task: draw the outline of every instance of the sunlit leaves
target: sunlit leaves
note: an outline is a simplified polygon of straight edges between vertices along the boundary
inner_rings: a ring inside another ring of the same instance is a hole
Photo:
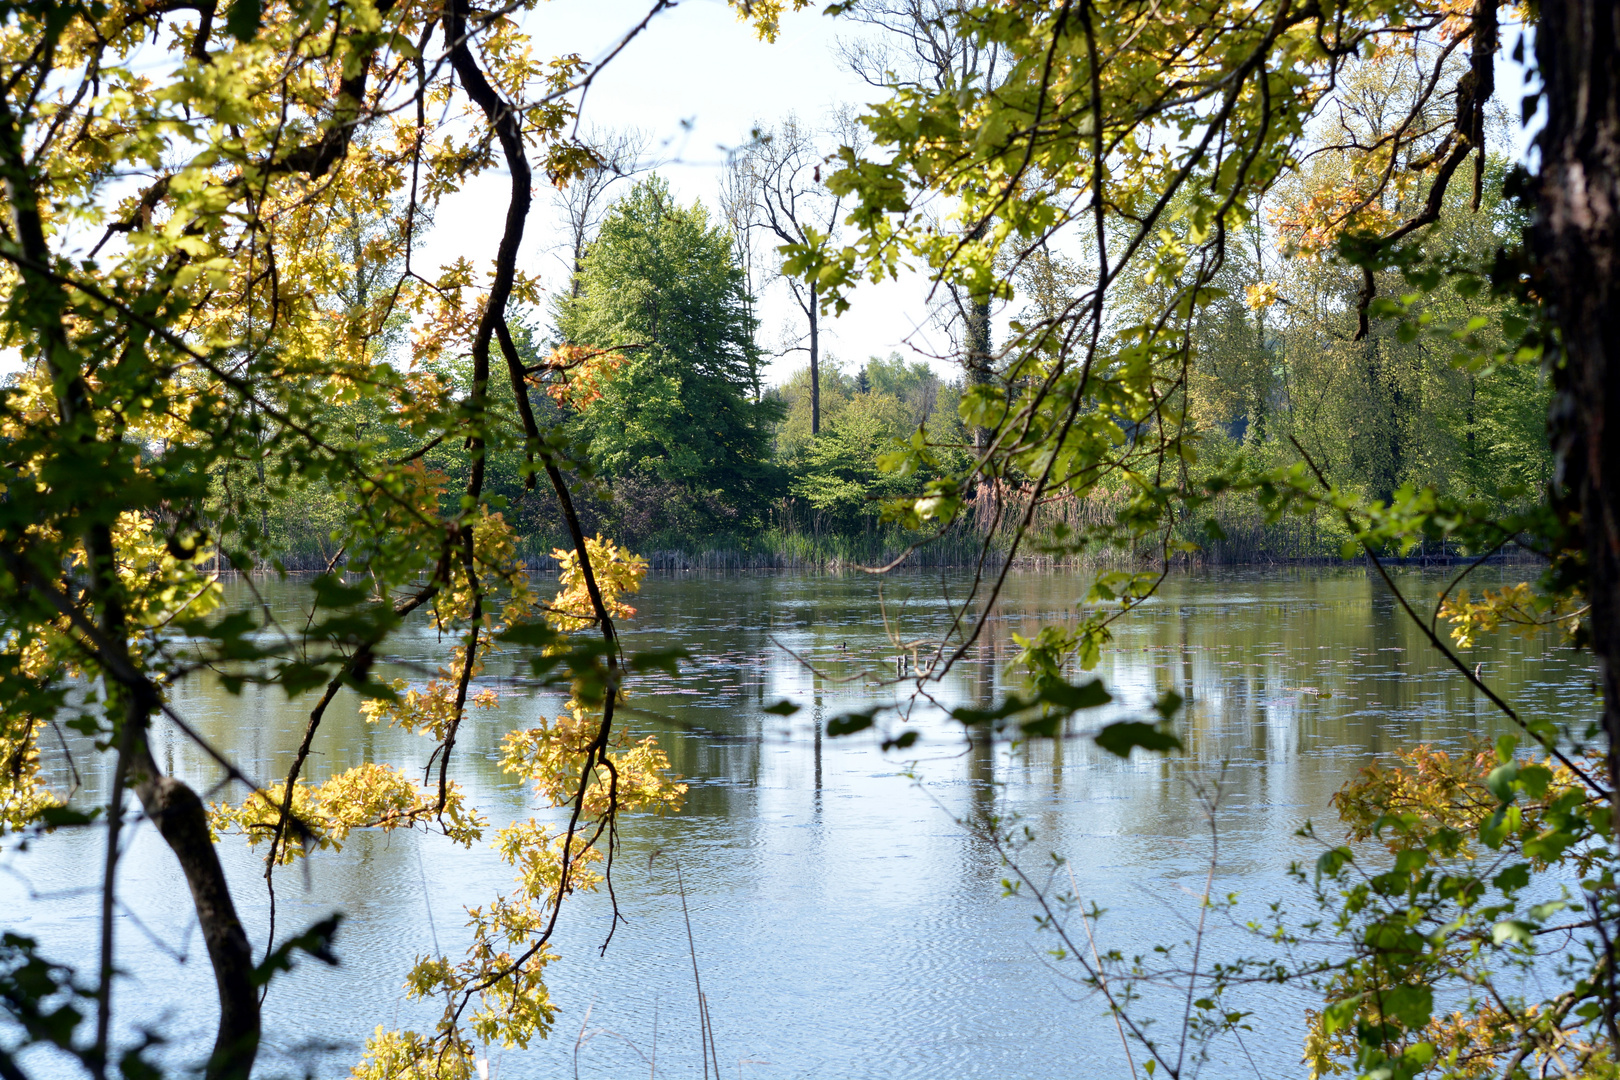
[[[1585,610],[1584,602],[1578,594],[1551,597],[1538,593],[1527,583],[1522,582],[1497,589],[1484,589],[1477,600],[1472,599],[1469,589],[1462,588],[1443,598],[1439,609],[1440,617],[1453,624],[1450,636],[1463,648],[1471,647],[1480,635],[1506,628],[1522,637],[1534,637],[1549,629],[1557,628],[1566,639],[1574,639]]]
[[[775,41],[781,29],[781,19],[784,14],[811,6],[811,0],[731,0],[732,5],[738,12],[738,17],[752,25],[761,39],[765,41]]]
[[[51,792],[41,774],[38,738],[44,723],[31,717],[1,720],[7,726],[0,734],[0,748],[4,748],[5,760],[0,761],[0,837],[42,819],[46,825],[71,824],[75,822],[52,817],[52,811],[65,811],[60,798]]]
[[[353,767],[316,786],[301,781],[294,786],[291,811],[296,826],[287,826],[288,841],[277,847],[277,862],[284,865],[313,850],[340,849],[354,829],[377,829],[385,832],[402,828],[425,827],[439,821],[447,836],[466,847],[481,837],[485,823],[473,808],[465,804],[460,786],[449,784],[442,812],[435,792],[424,791],[400,769],[375,763]],[[280,789],[249,795],[239,806],[217,805],[211,816],[213,828],[220,832],[233,831],[244,834],[253,847],[270,840],[276,831],[280,810]]]
[[[586,540],[596,591],[609,615],[615,618],[633,617],[636,611],[622,598],[637,591],[647,571],[645,558],[620,549],[614,542],[598,536]],[[590,588],[576,551],[558,549],[552,553],[559,565],[559,592],[546,609],[546,618],[557,629],[565,632],[582,629],[595,623],[596,614]]]
[[[1403,752],[1397,765],[1369,768],[1334,799],[1354,841],[1382,839],[1391,858],[1379,861],[1371,852],[1346,845],[1329,848],[1316,860],[1318,900],[1348,952],[1325,982],[1327,1004],[1311,1021],[1306,1054],[1318,1076],[1354,1061],[1394,1069],[1388,1075],[1416,1076],[1430,1066],[1477,1059],[1516,1045],[1528,1020],[1557,1033],[1557,1042],[1525,1044],[1525,1059],[1580,1053],[1600,1034],[1587,1026],[1596,1014],[1573,1008],[1597,990],[1581,973],[1590,959],[1578,945],[1567,959],[1571,980],[1549,1006],[1525,1001],[1506,991],[1506,973],[1533,964],[1547,926],[1570,906],[1564,898],[1519,904],[1544,871],[1555,866],[1606,881],[1611,874],[1605,802],[1576,782],[1571,770],[1515,757],[1517,738],[1505,735],[1493,750],[1457,756],[1425,747]],[[1436,1016],[1436,999],[1444,993],[1470,994],[1468,1007]]]
[[[363,1060],[351,1070],[352,1080],[391,1080],[396,1077],[417,1075],[435,1077],[439,1080],[472,1080],[474,1052],[471,1043],[463,1039],[454,1039],[446,1047],[436,1039],[425,1037],[413,1031],[390,1031],[380,1024],[366,1041]],[[427,984],[420,990],[413,984],[411,988],[421,996],[437,984]]]
[[[602,397],[604,387],[625,362],[624,354],[578,345],[561,345],[555,349],[545,362],[545,369],[551,380],[544,384],[545,392],[558,403],[577,411],[586,410]]]

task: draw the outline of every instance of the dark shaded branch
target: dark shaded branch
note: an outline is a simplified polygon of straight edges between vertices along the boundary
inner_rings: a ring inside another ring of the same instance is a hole
[[[1470,153],[1478,152],[1481,164],[1476,166],[1472,209],[1479,209],[1485,139],[1484,133],[1485,105],[1494,91],[1494,68],[1498,39],[1496,0],[1476,0],[1471,28],[1472,46],[1470,71],[1459,81],[1457,92],[1457,111],[1453,135],[1458,139],[1440,167],[1421,211],[1381,240],[1378,246],[1386,249],[1417,230],[1438,220],[1453,175]],[[1369,307],[1376,294],[1376,283],[1371,268],[1363,265],[1363,287],[1358,294],[1356,342],[1364,339],[1369,331]]]
[[[1433,627],[1425,622],[1393,580],[1383,562],[1368,542],[1348,509],[1340,509],[1343,519],[1397,602],[1434,648],[1505,716],[1532,738],[1552,757],[1556,759],[1593,792],[1607,798],[1609,793],[1553,743],[1535,730],[1503,699],[1474,673],[1439,636]],[[1331,490],[1331,485],[1322,471],[1298,440],[1290,436],[1290,440],[1325,491]]]

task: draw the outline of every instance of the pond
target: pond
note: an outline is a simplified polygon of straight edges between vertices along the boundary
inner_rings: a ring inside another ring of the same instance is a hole
[[[1117,699],[1098,720],[1140,714],[1167,687],[1182,693],[1184,753],[1117,760],[1081,737],[1018,746],[969,740],[932,705],[911,718],[924,737],[908,751],[883,754],[873,733],[828,739],[826,721],[889,695],[859,673],[895,670],[884,618],[903,641],[939,633],[968,580],[957,572],[891,576],[879,586],[867,576],[693,575],[650,577],[625,630],[631,648],[679,645],[692,654],[677,676],[642,679],[633,690],[632,728],[656,735],[691,788],[682,814],[626,819],[615,879],[624,922],[601,953],[610,918],[605,896],[578,896],[567,904],[547,982],[559,1016],[550,1039],[524,1049],[488,1050],[495,1078],[654,1076],[702,1076],[692,952],[696,955],[724,1076],[824,1078],[1030,1078],[1127,1075],[1118,1035],[1098,999],[1084,995],[1023,899],[1004,897],[999,856],[953,819],[985,813],[1017,818],[1036,836],[1025,857],[1068,856],[1079,895],[1105,909],[1098,945],[1130,954],[1186,938],[1211,859],[1211,822],[1197,795],[1218,782],[1216,893],[1241,892],[1240,919],[1274,899],[1305,900],[1285,869],[1321,850],[1295,833],[1308,818],[1336,836],[1329,797],[1365,763],[1421,742],[1457,748],[1504,730],[1492,711],[1427,646],[1378,580],[1359,567],[1172,574],[1155,599],[1122,621],[1098,671]],[[277,875],[281,931],[342,910],[338,968],[308,962],[274,984],[267,1001],[260,1075],[344,1075],[376,1026],[429,1028],[439,1006],[407,1000],[400,981],[418,955],[461,956],[468,939],[464,910],[510,888],[511,872],[486,844],[469,853],[436,835],[355,835],[342,855],[320,854]],[[212,1039],[213,984],[182,877],[150,827],[134,829],[123,866],[117,995],[123,1032],[161,1031],[170,1061],[198,1061]],[[102,858],[100,833],[60,834],[0,857],[0,923],[46,942],[52,957],[92,969],[98,897],[79,888]],[[174,706],[255,778],[283,778],[312,701],[194,681],[176,691]],[[502,703],[470,714],[451,772],[496,826],[532,815],[528,793],[497,767],[501,735],[560,709],[561,696],[525,687],[514,656],[482,677]],[[1071,612],[1090,582],[1083,574],[1014,572],[985,636],[935,695],[940,704],[987,703],[1003,693],[1016,633]],[[1577,721],[1592,711],[1583,662],[1542,642],[1502,638],[1467,653],[1522,708]],[[1247,1062],[1212,1060],[1204,1075],[1297,1075],[1305,992],[1264,988],[1241,1003],[1255,1012]],[[422,766],[427,742],[365,722],[348,697],[329,712],[308,771],[316,781],[366,761]],[[267,909],[260,858],[234,837],[221,847],[250,936],[262,945]],[[158,760],[203,790],[219,780],[214,764],[165,723],[153,735]],[[394,671],[442,661],[450,646],[419,624],[395,641]],[[260,581],[270,605],[290,613],[300,598],[296,586]],[[1524,577],[1524,567],[1486,567],[1469,583],[1475,588]],[[1402,584],[1431,603],[1441,576],[1409,570]],[[70,784],[67,755],[47,745],[52,783]],[[805,707],[788,719],[762,711],[784,697]],[[1233,925],[1222,926],[1223,946],[1254,950]],[[82,775],[89,799],[101,778]],[[38,1058],[39,1076],[63,1074]]]

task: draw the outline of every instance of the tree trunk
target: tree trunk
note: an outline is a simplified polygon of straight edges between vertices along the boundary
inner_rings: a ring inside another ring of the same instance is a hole
[[[818,288],[812,283],[809,288],[809,303],[806,309],[809,323],[809,372],[811,411],[811,435],[820,434],[819,351]]]
[[[145,813],[173,852],[186,878],[216,980],[220,1017],[214,1048],[204,1072],[205,1080],[249,1080],[261,1036],[261,1016],[251,946],[235,910],[229,885],[211,837],[206,810],[201,799],[189,786],[163,773],[150,753],[147,741],[148,719],[156,702],[156,692],[147,684],[124,688],[130,696],[125,722],[132,730],[129,778]]]
[[[1620,792],[1620,550],[1620,374],[1620,186],[1620,7],[1611,0],[1545,0],[1535,38],[1549,116],[1539,140],[1542,158],[1539,205],[1534,235],[1541,275],[1539,285],[1562,336],[1562,354],[1554,358],[1556,390],[1549,426],[1556,458],[1554,499],[1572,531],[1564,546],[1584,552],[1592,649],[1599,662],[1611,788]]]
[[[969,386],[987,383],[991,372],[990,357],[991,344],[990,327],[990,304],[988,299],[982,302],[974,301],[970,304],[966,329],[966,375]],[[982,451],[987,442],[987,432],[982,428],[975,428],[971,434],[975,450]]]

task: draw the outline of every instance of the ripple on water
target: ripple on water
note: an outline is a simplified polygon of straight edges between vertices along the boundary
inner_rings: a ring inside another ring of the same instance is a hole
[[[570,900],[547,977],[559,1013],[553,1037],[526,1050],[490,1051],[499,1080],[571,1076],[577,1047],[581,1077],[641,1076],[655,1039],[661,1076],[701,1075],[688,919],[723,1071],[751,1077],[1041,1079],[1123,1073],[1117,1035],[1098,1000],[1066,977],[1027,900],[1005,898],[997,852],[951,823],[953,817],[1019,816],[1036,837],[1023,852],[1038,865],[1054,850],[1068,857],[1059,882],[1104,909],[1098,944],[1130,954],[1187,936],[1207,868],[1209,832],[1190,779],[1208,783],[1225,768],[1218,891],[1240,891],[1240,915],[1287,893],[1286,864],[1315,854],[1295,833],[1308,817],[1326,836],[1331,794],[1364,763],[1418,740],[1460,748],[1499,729],[1361,571],[1171,575],[1158,598],[1116,626],[1116,644],[1096,670],[1119,698],[1106,719],[1141,715],[1164,688],[1184,693],[1184,755],[1118,761],[1089,743],[1090,719],[1063,741],[1018,747],[971,745],[935,710],[916,715],[920,783],[900,774],[869,735],[827,739],[825,722],[889,691],[809,674],[777,642],[841,675],[893,662],[876,594],[862,578],[686,575],[650,578],[625,635],[628,648],[684,646],[693,656],[678,675],[638,679],[629,724],[655,735],[692,787],[684,814],[625,819],[614,877],[622,918],[602,955],[611,918],[604,892]],[[485,847],[463,853],[440,838],[355,836],[342,856],[322,854],[277,876],[278,927],[287,932],[339,908],[349,915],[338,941],[342,967],[305,964],[274,987],[267,1006],[266,1064],[305,1061],[298,1047],[313,1037],[341,1044],[314,1072],[340,1075],[375,1025],[428,1027],[443,1003],[408,1001],[400,983],[415,958],[467,947],[464,908],[511,889],[511,872]],[[100,856],[95,837],[62,833],[5,860],[0,899],[8,924],[63,945],[62,959],[84,963],[93,951],[95,895],[53,896]],[[193,932],[187,963],[178,965],[131,926],[120,925],[120,960],[141,978],[121,988],[131,1022],[164,1022],[176,1055],[197,1055],[208,1042],[210,979]],[[987,703],[1003,693],[1017,634],[1041,618],[1066,617],[1089,583],[1077,575],[1012,574],[997,618],[935,694],[944,706]],[[528,688],[520,656],[494,663],[484,681],[508,697],[498,711],[477,714],[451,772],[498,824],[530,814],[527,792],[497,768],[501,732],[561,706],[559,694]],[[235,698],[200,683],[176,693],[177,708],[261,776],[282,775],[307,719],[307,704],[265,695]],[[1468,655],[1525,706],[1575,720],[1592,707],[1576,663],[1509,640]],[[149,831],[131,849],[124,892],[151,933],[170,945],[185,941],[190,921],[183,883]],[[423,742],[364,722],[351,702],[328,717],[311,768],[321,777],[370,759],[423,767]],[[1297,1070],[1303,995],[1273,988],[1255,996],[1251,1051],[1265,1072]],[[893,580],[885,588],[891,629],[908,640],[945,630],[948,615],[935,574]],[[222,850],[252,939],[262,944],[268,912],[257,854],[230,840]],[[449,642],[413,628],[381,674],[419,680],[447,655]],[[207,787],[213,766],[173,732],[164,735],[177,772]],[[1253,947],[1223,930],[1210,944],[1216,954]],[[784,697],[805,707],[786,720],[760,711]],[[1433,593],[1433,580],[1409,574],[1407,582]],[[60,752],[46,763],[65,781]]]

